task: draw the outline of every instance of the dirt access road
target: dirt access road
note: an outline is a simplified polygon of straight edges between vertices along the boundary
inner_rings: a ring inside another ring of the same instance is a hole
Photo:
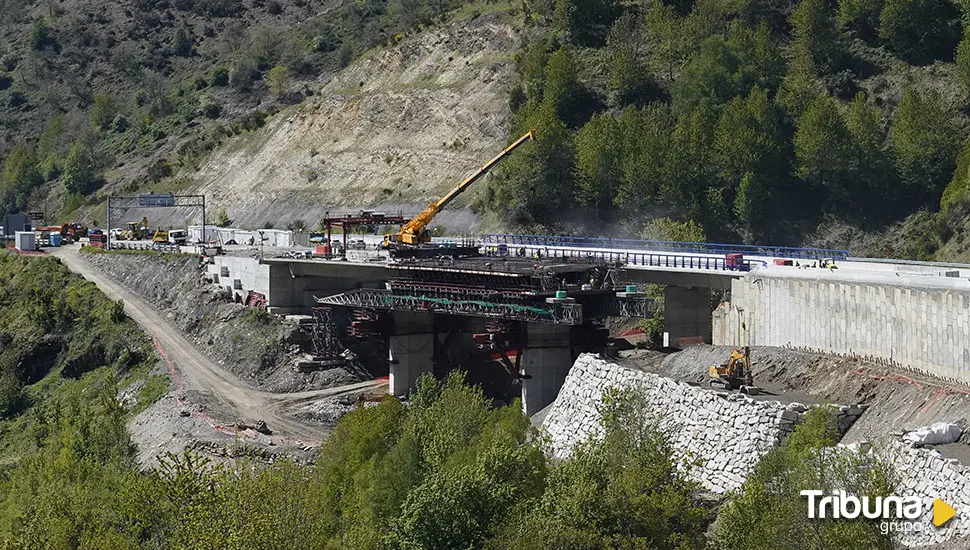
[[[76,247],[68,246],[54,250],[51,255],[60,259],[68,268],[93,282],[112,300],[123,300],[126,313],[155,339],[182,375],[185,384],[208,392],[229,410],[236,419],[251,424],[263,419],[275,434],[288,435],[310,442],[318,442],[331,431],[325,426],[308,424],[286,416],[285,411],[289,408],[313,399],[329,397],[378,386],[381,381],[367,381],[328,389],[284,394],[266,392],[254,389],[238,378],[212,362],[175,328],[168,323],[163,315],[145,301],[92,267],[80,256]]]

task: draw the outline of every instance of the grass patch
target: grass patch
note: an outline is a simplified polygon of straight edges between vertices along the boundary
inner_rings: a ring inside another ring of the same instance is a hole
[[[139,392],[137,405],[132,409],[131,414],[134,415],[146,409],[160,399],[170,391],[171,387],[171,380],[167,375],[151,374],[146,377],[145,384]]]

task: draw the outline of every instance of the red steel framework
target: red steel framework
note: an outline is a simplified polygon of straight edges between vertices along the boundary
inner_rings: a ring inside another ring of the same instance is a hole
[[[343,234],[342,238],[343,250],[347,251],[347,236],[349,231],[356,227],[368,225],[405,225],[411,220],[400,214],[390,216],[383,213],[362,210],[355,214],[349,214],[342,216],[334,217],[330,217],[329,212],[326,213],[322,221],[324,225],[326,233],[327,243],[332,244],[332,229],[335,227],[341,228]]]

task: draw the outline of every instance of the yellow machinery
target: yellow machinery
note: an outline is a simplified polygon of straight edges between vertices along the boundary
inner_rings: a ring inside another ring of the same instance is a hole
[[[758,388],[754,386],[751,369],[750,348],[746,346],[742,348],[735,348],[730,355],[728,363],[718,366],[713,365],[709,367],[710,382],[711,386],[719,386],[729,390],[740,389],[743,393],[758,394]]]
[[[152,233],[149,227],[147,216],[140,222],[127,222],[124,230],[122,230],[118,238],[120,240],[140,240],[148,238]]]
[[[159,228],[154,234],[152,239],[153,243],[157,243],[166,244],[169,242],[169,231]]]
[[[401,227],[399,233],[386,235],[383,246],[388,249],[398,245],[414,246],[429,242],[431,238],[427,231],[428,226],[439,211],[477,180],[508,154],[527,141],[534,141],[536,137],[534,128],[509,146],[498,155],[480,168],[476,173],[466,179],[437,202],[433,202],[423,211]]]

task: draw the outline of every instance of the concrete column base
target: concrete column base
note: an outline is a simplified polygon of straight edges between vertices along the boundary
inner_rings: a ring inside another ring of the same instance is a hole
[[[521,398],[524,413],[528,416],[532,416],[553,402],[557,396],[573,363],[570,341],[570,327],[566,326],[536,323],[529,323],[527,327],[527,345],[523,352],[520,368],[521,374],[529,377],[522,380]]]

